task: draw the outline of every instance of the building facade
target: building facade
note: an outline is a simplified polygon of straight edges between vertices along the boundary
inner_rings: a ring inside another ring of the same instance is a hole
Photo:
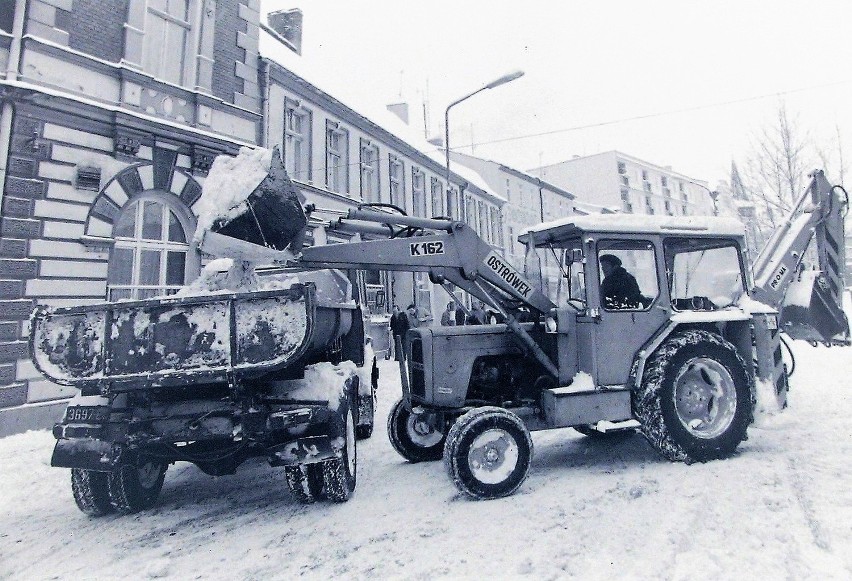
[[[2,99],[0,127],[0,435],[53,423],[73,390],[46,381],[28,360],[28,317],[36,304],[63,306],[171,293],[196,277],[204,260],[192,242],[196,218],[193,209],[215,155],[236,153],[241,146],[281,145],[296,182],[319,207],[341,211],[365,201],[392,201],[419,215],[449,214],[474,220],[481,232],[493,232],[489,219],[502,202],[473,176],[454,174],[447,185],[439,162],[298,76],[275,59],[281,46],[292,55],[298,44],[266,27],[258,0],[18,0],[0,4],[0,92]],[[421,303],[424,320],[432,313],[432,286],[408,275],[408,284],[375,272],[375,284],[386,292],[385,309],[391,300]],[[317,216],[312,225],[321,229],[330,216]]]
[[[577,213],[574,195],[568,191],[529,174],[496,162],[457,152],[451,152],[452,161],[476,171],[494,191],[499,191],[506,201],[502,209],[501,229],[504,242],[503,249],[505,257],[517,268],[523,268],[525,249],[517,240],[517,236],[522,230],[531,226]]]
[[[578,200],[620,210],[625,213],[680,216],[685,215],[712,215],[713,203],[706,182],[692,178],[674,171],[669,167],[659,166],[616,151],[580,157],[529,170],[529,173],[555,184],[574,193]]]

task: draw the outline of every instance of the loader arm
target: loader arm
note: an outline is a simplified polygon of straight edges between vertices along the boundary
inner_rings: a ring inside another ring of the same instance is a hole
[[[787,219],[773,234],[761,250],[754,264],[754,286],[751,294],[757,300],[781,311],[782,330],[794,338],[829,344],[849,344],[849,327],[842,305],[845,271],[845,253],[844,220],[848,200],[835,191],[820,169],[812,173],[812,180]],[[816,241],[818,269],[813,280],[802,270],[804,255],[812,240]],[[792,295],[791,289],[795,289],[795,301]]]
[[[314,268],[349,268],[415,272],[428,272],[434,282],[442,283],[448,281],[495,308],[505,319],[506,324],[522,348],[529,353],[555,378],[559,374],[552,361],[513,316],[513,312],[522,304],[539,313],[546,314],[556,305],[534,286],[503,257],[481,238],[464,222],[441,219],[412,217],[360,209],[349,211],[347,219],[339,221],[335,226],[352,231],[374,232],[374,224],[382,224],[388,227],[399,226],[424,229],[423,235],[382,239],[305,248],[297,262],[303,266]]]

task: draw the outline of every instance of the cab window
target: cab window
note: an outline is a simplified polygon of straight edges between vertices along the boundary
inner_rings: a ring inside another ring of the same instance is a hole
[[[671,238],[664,242],[667,272],[673,308],[679,310],[711,311],[732,305],[745,292],[739,252],[736,244],[729,240]]]
[[[659,294],[659,286],[657,275],[655,249],[650,241],[603,240],[598,243],[598,264],[601,283],[600,290],[601,307],[609,311],[632,311],[649,309]]]

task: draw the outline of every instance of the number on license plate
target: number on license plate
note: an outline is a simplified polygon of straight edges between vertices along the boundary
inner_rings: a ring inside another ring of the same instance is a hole
[[[73,407],[69,407],[66,411],[66,422],[88,422],[100,419],[104,416],[103,411],[106,408],[98,407],[93,407],[75,406]]]

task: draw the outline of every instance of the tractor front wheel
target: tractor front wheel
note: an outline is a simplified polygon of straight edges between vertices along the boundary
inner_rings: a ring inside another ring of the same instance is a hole
[[[405,402],[400,398],[393,407],[388,417],[388,434],[391,444],[398,453],[410,462],[434,461],[442,459],[446,435],[443,419],[436,413],[414,413],[406,407]]]
[[[754,402],[752,396],[751,381],[743,361],[733,345],[716,334],[701,330],[689,330],[676,334],[668,339],[649,360],[645,368],[641,389],[633,394],[633,413],[640,423],[640,431],[656,450],[671,461],[701,462],[730,456],[745,438],[748,426],[752,420]]]
[[[517,415],[503,408],[488,406],[474,409],[461,416],[453,425],[447,437],[444,454],[444,461],[449,475],[459,490],[475,499],[492,499],[510,495],[520,486],[527,476],[533,452],[533,445],[530,433]]]

